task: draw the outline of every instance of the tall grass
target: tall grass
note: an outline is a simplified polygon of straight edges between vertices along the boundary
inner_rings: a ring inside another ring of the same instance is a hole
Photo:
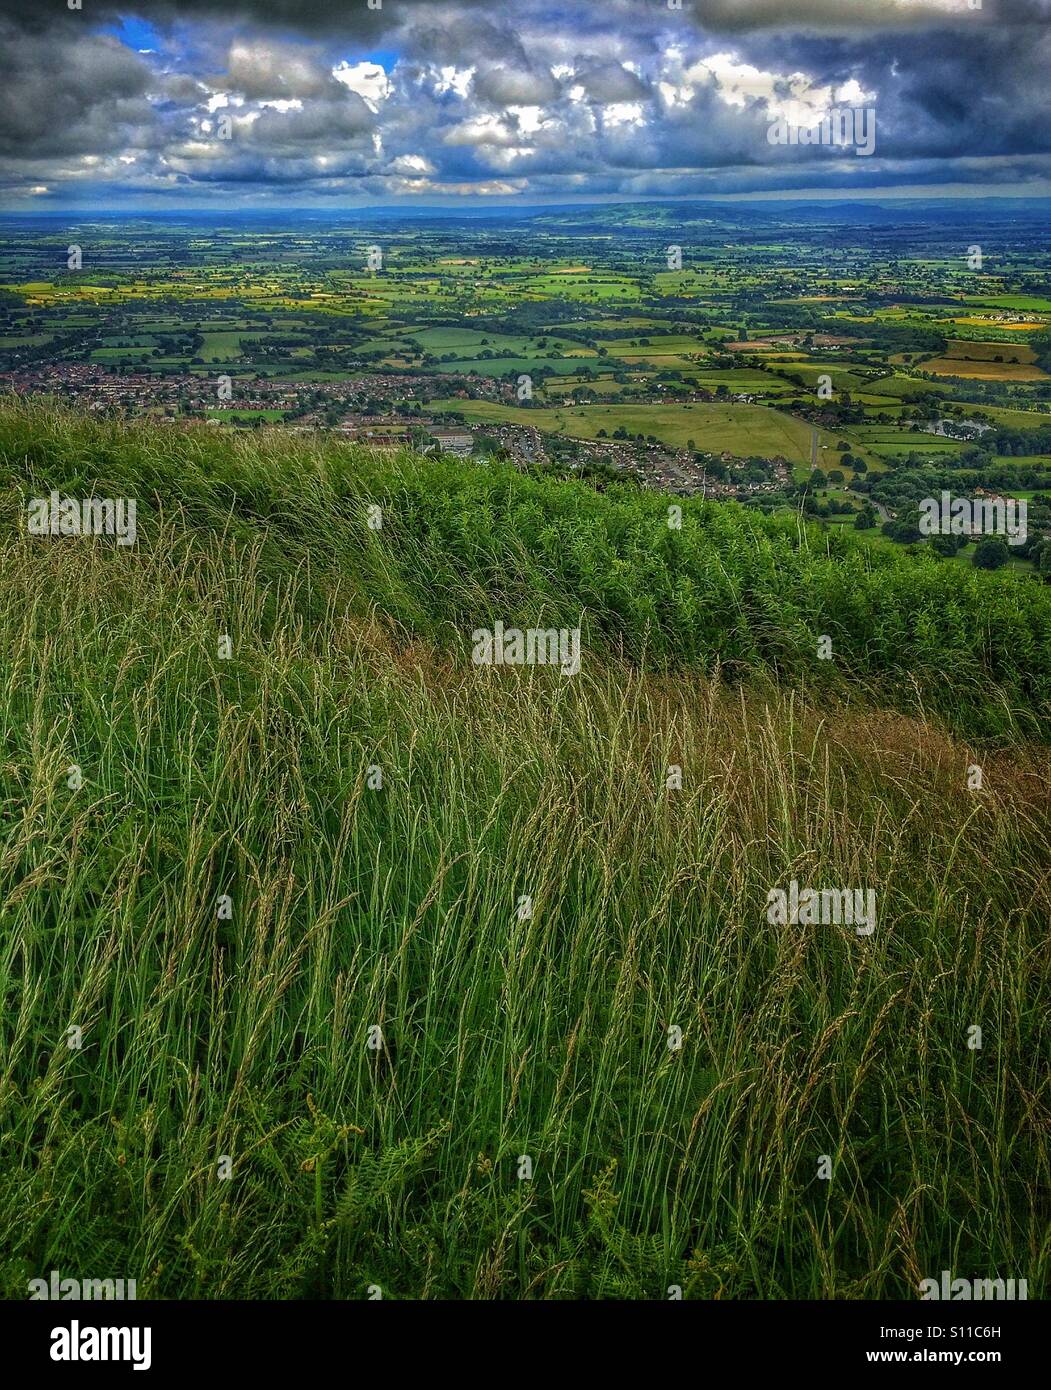
[[[979,749],[926,720],[756,682],[734,687],[698,672],[653,673],[607,650],[569,680],[548,669],[481,670],[426,623],[428,575],[408,566],[409,537],[368,536],[349,482],[345,504],[325,490],[306,447],[237,460],[208,436],[111,433],[8,412],[0,426],[9,475],[0,563],[3,848],[0,869],[0,1291],[15,1298],[42,1272],[137,1278],[139,1297],[366,1297],[546,1298],[663,1296],[676,1283],[691,1297],[912,1297],[926,1275],[1026,1277],[1031,1298],[1047,1291],[1049,758],[1045,747]],[[44,478],[71,491],[132,474],[158,498],[137,547],[27,537],[14,525],[20,494],[59,458],[70,469],[79,428],[83,475]],[[793,878],[815,886],[875,886],[879,923],[868,940],[842,927],[769,926],[766,891]],[[362,494],[409,462],[350,454]],[[271,489],[300,467],[301,494],[282,514]],[[330,509],[326,531],[303,527],[312,497]],[[967,767],[983,766],[983,791],[966,791]],[[682,789],[668,789],[668,766],[682,766]]]

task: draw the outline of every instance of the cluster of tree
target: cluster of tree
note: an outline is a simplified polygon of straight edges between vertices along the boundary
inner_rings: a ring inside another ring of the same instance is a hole
[[[880,530],[884,536],[902,544],[913,544],[925,540],[931,552],[943,558],[952,558],[969,545],[974,545],[972,563],[976,568],[988,570],[1001,569],[1012,558],[1031,561],[1037,573],[1051,583],[1051,538],[1044,536],[1039,528],[1030,527],[1025,544],[1010,547],[1003,537],[990,535],[978,539],[963,535],[937,533],[927,537],[919,527],[920,515],[918,508],[910,506],[901,515],[883,524]],[[875,520],[875,514],[863,507],[855,523],[857,529],[869,529]]]
[[[935,384],[942,400],[951,399],[970,406],[982,405],[1011,406],[1031,411],[1051,411],[1051,385],[1038,382],[1012,383],[1005,381],[981,380],[970,378],[936,376],[921,372],[921,378]]]
[[[814,517],[825,518],[840,515],[849,515],[856,510],[853,504],[847,500],[834,497],[818,498],[813,492],[805,491],[802,498],[802,509],[805,515]]]
[[[766,302],[761,307],[772,329],[814,332],[861,342],[864,347],[884,354],[910,352],[925,355],[935,355],[944,352],[947,344],[944,334],[936,328],[912,324],[902,324],[871,318],[861,326],[854,320],[827,318],[808,305],[775,305]]]
[[[1034,352],[1036,363],[1043,371],[1051,373],[1051,331],[1045,331],[1035,335],[1028,341]]]
[[[983,437],[978,449],[995,454],[1017,457],[1051,454],[1051,424],[1033,429],[1020,429],[1001,426]]]

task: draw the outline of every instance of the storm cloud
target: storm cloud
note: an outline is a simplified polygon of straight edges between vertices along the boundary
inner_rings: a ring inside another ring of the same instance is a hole
[[[521,1],[501,8],[471,0],[384,0],[379,9],[333,0],[138,0],[119,5],[92,0],[79,11],[0,0],[0,193],[6,206],[210,204],[231,197],[250,204],[307,205],[342,199],[532,199],[947,187],[1051,194],[1051,148],[1046,75],[1051,65],[1051,0],[875,0],[651,0]],[[847,106],[874,111],[877,136],[873,155],[801,142],[781,146],[767,138],[777,120],[811,130],[829,110]]]

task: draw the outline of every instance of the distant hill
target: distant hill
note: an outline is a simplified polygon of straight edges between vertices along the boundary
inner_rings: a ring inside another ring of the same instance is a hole
[[[878,226],[940,222],[977,221],[984,225],[1005,220],[1051,221],[1051,200],[982,200],[966,199],[861,201],[798,200],[724,203],[696,201],[672,202],[629,202],[544,209],[534,213],[532,221],[555,227],[595,228],[606,225],[659,229],[705,225],[730,228],[817,223],[846,223]]]

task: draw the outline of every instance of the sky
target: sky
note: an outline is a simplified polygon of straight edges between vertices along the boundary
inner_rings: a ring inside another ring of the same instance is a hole
[[[0,210],[23,213],[78,208],[143,210],[363,207],[378,204],[485,206],[750,196],[1051,196],[1051,0],[486,0],[84,0],[0,0]],[[828,113],[839,112],[841,144],[829,140]]]

